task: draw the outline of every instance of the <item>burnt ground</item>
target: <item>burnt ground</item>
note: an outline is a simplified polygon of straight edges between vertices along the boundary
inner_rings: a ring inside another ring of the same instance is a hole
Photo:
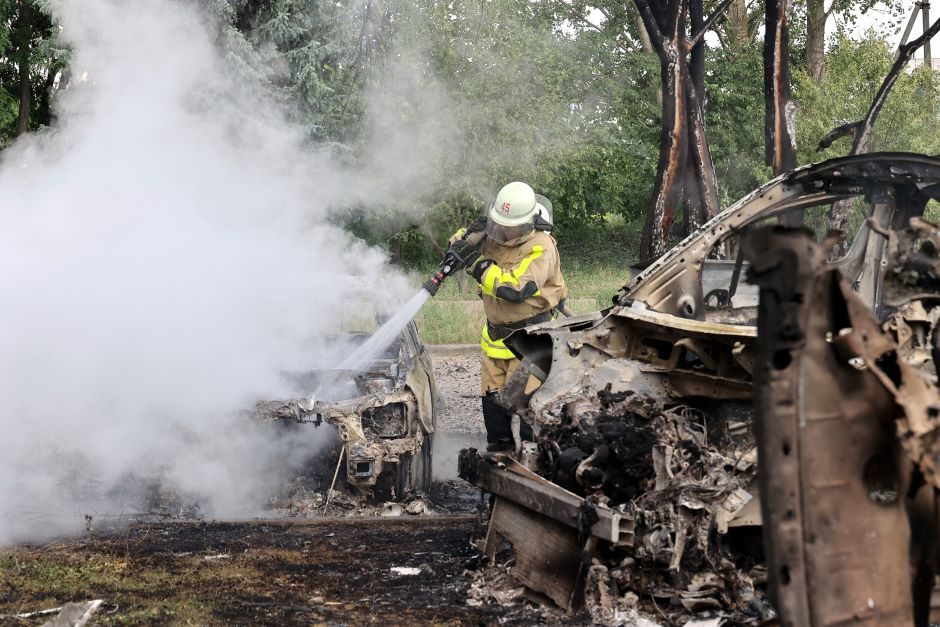
[[[479,531],[476,515],[392,518],[334,518],[225,522],[180,522],[146,523],[41,545],[24,545],[0,552],[0,625],[42,625],[50,615],[20,618],[15,615],[58,607],[66,603],[100,599],[105,602],[94,618],[94,625],[368,625],[475,625],[590,624],[585,612],[571,618],[556,608],[535,604],[506,572],[508,564],[489,566],[482,562],[473,542]]]
[[[15,615],[58,607],[66,603],[102,599],[104,603],[92,620],[95,625],[288,625],[292,624],[355,625],[420,625],[557,624],[571,620],[558,610],[538,606],[526,600],[524,592],[506,573],[510,564],[483,565],[472,542],[480,536],[477,511],[481,503],[479,490],[456,477],[455,451],[485,440],[479,409],[478,357],[475,350],[433,352],[434,367],[445,404],[434,449],[436,480],[428,497],[410,503],[424,506],[416,516],[406,508],[393,517],[375,517],[382,505],[371,507],[347,495],[335,494],[327,517],[322,517],[322,494],[305,494],[307,507],[271,511],[286,518],[231,522],[182,521],[142,518],[122,528],[100,529],[98,521],[83,535],[42,544],[0,549],[0,625],[39,625],[52,618],[50,614],[20,619]],[[394,567],[418,569],[416,574],[395,573]]]
[[[105,608],[95,616],[97,624],[155,624],[180,623],[231,625],[340,624],[423,624],[474,625],[491,622],[502,612],[499,606],[468,607],[465,599],[470,582],[464,571],[477,554],[469,542],[477,524],[475,517],[437,517],[209,523],[157,523],[134,525],[124,530],[41,546],[22,546],[0,554],[0,614],[12,614],[58,606],[68,601],[105,599]],[[394,574],[392,567],[418,568],[417,574]],[[35,625],[49,618],[20,622]]]

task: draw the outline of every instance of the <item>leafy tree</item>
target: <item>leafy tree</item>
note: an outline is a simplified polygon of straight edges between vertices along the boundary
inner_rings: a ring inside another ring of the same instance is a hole
[[[648,60],[610,56],[609,48],[618,45],[593,30],[575,31],[561,28],[549,6],[507,0],[485,3],[455,3],[429,0],[400,6],[394,20],[396,31],[383,37],[392,42],[392,68],[406,58],[411,42],[422,42],[416,58],[430,61],[418,68],[432,88],[440,88],[445,106],[455,114],[454,135],[443,138],[453,147],[428,173],[434,192],[419,200],[432,211],[403,232],[387,234],[411,247],[425,239],[438,241],[481,211],[500,185],[515,179],[525,180],[554,201],[557,227],[568,237],[594,229],[602,231],[610,214],[636,217],[642,199],[648,198],[657,130],[649,124],[658,107],[642,93],[622,86],[657,82]],[[397,93],[395,99],[383,98],[393,109],[418,109],[427,94]]]
[[[893,53],[884,41],[871,34],[865,39],[857,41],[844,37],[840,38],[826,57],[823,82],[817,84],[807,73],[797,72],[794,76],[796,94],[801,106],[800,124],[798,128],[800,162],[808,162],[843,155],[848,151],[848,139],[817,152],[816,148],[821,138],[833,128],[863,118],[875,94],[893,62]],[[940,115],[940,94],[937,89],[936,79],[927,68],[919,68],[900,77],[874,127],[869,144],[870,151],[898,150],[934,153],[940,151],[940,139],[935,132],[936,121]]]
[[[750,46],[756,43],[759,28],[763,22],[763,16],[762,3],[756,0],[733,0],[726,12],[723,19],[716,24],[714,30],[724,50],[737,51]]]
[[[6,146],[16,135],[48,125],[52,118],[51,101],[56,88],[63,78],[63,73],[68,55],[57,42],[57,29],[53,28],[52,20],[43,0],[0,0],[0,58],[3,62],[0,66],[0,148]]]
[[[877,8],[891,17],[899,18],[904,9],[905,3],[901,0],[827,0],[804,0],[796,6],[798,15],[805,23],[805,61],[807,74],[817,81],[821,81],[825,70],[824,60],[828,26],[833,21],[838,21],[843,25],[854,24],[860,15]]]
[[[361,118],[361,111],[357,97],[359,86],[355,54],[356,39],[349,16],[354,14],[354,3],[313,0],[210,0],[210,6],[219,16],[222,24],[221,39],[227,51],[241,63],[243,69],[268,86],[274,95],[291,106],[287,109],[294,112],[295,121],[307,128],[310,142],[345,149],[345,142],[355,131]]]

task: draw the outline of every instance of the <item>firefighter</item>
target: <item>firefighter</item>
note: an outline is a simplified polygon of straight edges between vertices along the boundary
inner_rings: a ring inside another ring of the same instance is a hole
[[[526,183],[513,181],[501,189],[486,216],[451,237],[451,251],[466,261],[466,271],[479,285],[486,319],[481,336],[482,355],[481,362],[482,408],[489,450],[512,449],[511,419],[497,401],[497,394],[520,363],[502,340],[515,330],[551,319],[555,308],[567,298],[567,289],[562,275],[556,242],[550,234],[552,226],[550,204]],[[485,229],[486,236],[478,248],[468,241],[467,235]],[[531,429],[523,425],[522,438],[531,438]]]

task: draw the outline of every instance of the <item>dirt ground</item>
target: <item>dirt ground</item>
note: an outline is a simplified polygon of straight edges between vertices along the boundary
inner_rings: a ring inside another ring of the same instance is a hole
[[[472,447],[482,449],[486,446],[485,433],[481,412],[480,389],[480,348],[474,345],[468,346],[429,346],[435,376],[439,401],[437,432],[434,437],[432,460],[434,477],[440,479],[456,479],[457,455],[461,449]]]
[[[438,430],[447,433],[485,434],[481,412],[480,387],[480,350],[478,346],[448,345],[429,347],[439,397],[442,402],[438,415]]]
[[[16,615],[97,599],[105,601],[92,620],[97,625],[283,625],[287,624],[340,625],[459,625],[584,623],[586,618],[568,617],[556,609],[529,602],[523,589],[506,575],[508,564],[483,564],[474,544],[482,534],[479,512],[485,505],[477,489],[456,477],[456,455],[460,448],[485,445],[479,398],[479,359],[476,347],[447,347],[431,349],[439,393],[445,405],[440,413],[433,455],[436,480],[429,495],[393,507],[365,503],[348,494],[333,492],[328,510],[323,510],[323,492],[293,490],[293,502],[270,513],[284,518],[233,522],[140,519],[122,528],[97,528],[97,522],[82,536],[0,550],[0,625],[40,625],[53,615],[22,617]]]

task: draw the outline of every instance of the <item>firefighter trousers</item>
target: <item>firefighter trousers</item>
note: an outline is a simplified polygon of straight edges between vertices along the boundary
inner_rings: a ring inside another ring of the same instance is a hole
[[[488,445],[498,446],[512,443],[511,422],[511,416],[497,401],[497,394],[521,363],[519,359],[494,359],[483,352],[481,359],[482,410]],[[524,422],[520,426],[520,434],[525,441],[533,438],[531,427]]]

